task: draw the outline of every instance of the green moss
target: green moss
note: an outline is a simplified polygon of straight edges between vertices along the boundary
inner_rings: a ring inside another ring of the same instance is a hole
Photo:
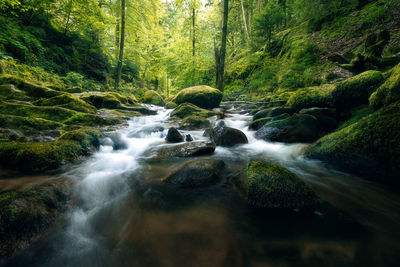
[[[139,116],[143,115],[140,112],[132,110],[124,110],[106,109],[102,109],[102,111],[108,112],[116,116],[123,118],[130,118]]]
[[[400,100],[400,63],[394,67],[389,78],[380,86],[376,92],[372,94],[369,100],[371,106],[375,109],[381,108],[383,106],[388,105],[395,102]]]
[[[81,99],[90,104],[94,106],[98,109],[104,108],[113,109],[120,108],[122,104],[121,103],[117,97],[113,94],[109,93],[103,93],[105,94],[98,93],[94,94],[90,93],[91,94],[85,94],[80,97]]]
[[[171,113],[171,117],[175,117],[184,118],[188,116],[196,116],[205,118],[210,117],[216,115],[221,115],[221,113],[219,112],[215,112],[200,108],[190,103],[185,103],[180,105]]]
[[[339,109],[347,109],[367,102],[370,95],[381,85],[384,80],[382,73],[378,71],[367,71],[365,72],[345,80],[337,84],[335,88],[331,93],[332,102],[333,106]]]
[[[177,107],[178,105],[175,103],[170,101],[166,103],[165,107],[168,109],[173,109]]]
[[[56,129],[62,126],[63,124],[56,122],[38,118],[30,117],[25,117],[9,115],[4,115],[0,114],[0,127],[3,128],[13,128],[23,130],[47,130]]]
[[[385,107],[353,124],[347,127],[337,131],[322,138],[316,143],[310,147],[306,154],[310,157],[323,160],[342,170],[357,174],[365,177],[385,182],[400,184],[398,173],[400,173],[400,130],[400,103],[398,102],[386,107]]]
[[[84,128],[63,134],[56,142],[51,143],[9,142],[0,144],[0,166],[7,169],[17,170],[22,172],[33,173],[37,173],[57,168],[67,161],[72,161],[76,159],[81,155],[85,155],[89,152],[91,148],[99,148],[99,138],[102,134],[98,131],[90,128]]]
[[[222,99],[223,95],[220,91],[214,88],[207,86],[196,86],[184,89],[177,94],[174,99],[174,102],[179,105],[186,102],[191,103],[202,108],[213,108],[218,107]]]
[[[338,128],[336,129],[339,130],[345,128],[357,122],[363,118],[371,114],[374,111],[368,106],[361,106],[350,111],[350,118],[340,123]]]
[[[133,104],[137,103],[137,98],[136,100],[135,96],[129,95],[123,95],[119,93],[113,92],[107,92],[103,94],[105,95],[103,96],[108,97],[112,97],[117,99],[123,104]]]
[[[143,103],[158,105],[164,105],[165,103],[163,99],[156,91],[152,90],[149,90],[145,92],[142,97],[141,100]]]
[[[180,128],[184,129],[185,128],[190,129],[194,129],[205,128],[210,126],[210,124],[209,120],[203,117],[197,116],[188,116],[184,118],[181,123]]]
[[[256,207],[271,208],[289,208],[291,209],[312,206],[316,203],[317,197],[310,187],[301,180],[297,175],[285,168],[277,164],[267,162],[257,161],[249,163],[245,172],[245,180],[242,187],[245,191],[248,203]]]
[[[290,97],[286,105],[295,109],[300,110],[304,108],[319,107],[327,107],[331,106],[330,101],[330,96],[331,92],[335,89],[335,85],[329,84],[319,86],[300,89],[293,93]]]
[[[58,91],[39,85],[28,82],[20,78],[14,76],[8,75],[4,75],[0,77],[0,85],[8,84],[12,84],[14,85],[19,89],[25,92],[28,96],[40,98],[47,98],[56,96],[60,94]]]
[[[58,122],[62,122],[75,115],[79,113],[78,112],[64,108],[60,107],[47,107],[43,106],[43,107],[26,104],[12,103],[10,102],[0,101],[0,114],[5,114],[25,117],[34,118],[39,118]]]
[[[290,115],[286,113],[284,114],[282,114],[275,117],[266,117],[255,120],[249,125],[249,129],[252,130],[257,130],[259,129],[266,124],[272,121],[285,119],[290,117]]]
[[[32,103],[35,105],[40,106],[50,106],[55,107],[53,106],[61,107],[81,112],[88,113],[92,113],[92,114],[96,113],[96,108],[75,96],[71,94],[70,94],[65,93],[58,96],[46,99],[41,99]]]
[[[62,122],[68,125],[73,125],[77,124],[85,126],[89,126],[108,125],[114,125],[123,123],[123,119],[121,118],[102,117],[98,115],[92,114],[81,113],[77,113]]]
[[[0,85],[0,97],[4,99],[10,99],[27,100],[29,99],[24,92],[16,88],[14,85],[10,84],[2,84],[4,85]]]

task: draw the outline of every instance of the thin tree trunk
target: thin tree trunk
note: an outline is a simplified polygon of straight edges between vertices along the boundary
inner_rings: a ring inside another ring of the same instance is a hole
[[[228,12],[229,11],[228,6],[228,0],[222,0],[222,24],[221,41],[221,45],[220,49],[216,49],[216,61],[217,81],[216,79],[217,88],[221,91],[223,91],[224,85],[224,78],[225,62],[226,48],[227,34]]]
[[[195,14],[196,16],[195,8],[193,8],[193,17],[192,15],[193,21],[192,20],[193,26],[193,41],[192,39],[193,43],[193,57],[195,57]]]
[[[250,40],[249,32],[248,30],[246,18],[244,5],[243,0],[241,0],[241,5],[242,15],[244,27],[246,38],[246,39],[249,44]]]
[[[261,4],[262,6],[261,1],[262,0],[258,0],[257,3],[257,13],[260,14],[261,12]]]
[[[118,89],[119,87],[123,63],[124,42],[125,38],[125,0],[121,0],[121,30],[120,47],[118,63],[117,69],[117,73],[115,85],[115,89]]]
[[[69,5],[67,18],[66,23],[64,30],[64,35],[66,35],[68,30],[69,23],[72,10],[72,6],[73,0],[70,0]]]

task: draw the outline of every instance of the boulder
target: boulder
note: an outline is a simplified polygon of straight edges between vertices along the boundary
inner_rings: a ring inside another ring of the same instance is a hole
[[[292,108],[278,107],[274,108],[268,108],[257,112],[253,117],[253,121],[263,118],[270,117],[275,117],[286,113],[290,115],[294,113],[296,111]]]
[[[173,109],[177,107],[178,105],[175,103],[171,101],[170,101],[166,103],[165,106],[167,109]]]
[[[176,143],[183,142],[184,140],[183,136],[180,133],[175,127],[171,127],[168,131],[166,138],[166,141],[172,143]]]
[[[337,169],[355,174],[370,179],[391,184],[400,185],[399,175],[400,171],[400,130],[400,102],[395,103],[383,108],[370,115],[363,118],[357,122],[335,132],[325,136],[312,145],[304,154],[308,157],[325,161]]]
[[[156,91],[152,90],[148,90],[143,94],[142,99],[141,99],[143,103],[158,105],[162,106],[163,105],[165,104],[163,99]]]
[[[318,121],[314,116],[303,114],[298,114],[289,118],[281,120],[275,121],[270,122],[265,125],[256,132],[256,138],[261,139],[268,141],[279,142],[295,143],[299,142],[303,143],[303,142],[307,143],[312,142],[318,139],[321,135],[323,131]]]
[[[182,121],[179,128],[182,129],[190,130],[206,128],[210,126],[210,124],[209,120],[203,117],[197,116],[186,116]]]
[[[182,119],[189,116],[194,116],[206,118],[216,115],[222,115],[222,113],[218,112],[211,111],[198,107],[193,104],[187,103],[185,103],[180,105],[171,112],[171,117],[177,117]]]
[[[211,140],[214,144],[218,146],[231,147],[242,144],[247,144],[248,140],[245,134],[241,131],[237,129],[228,127],[214,127],[216,128],[206,130],[203,136],[209,136]]]
[[[311,187],[301,180],[297,175],[280,165],[268,162],[258,161],[253,161],[248,164],[246,170],[238,176],[234,178],[234,182],[239,188],[246,198],[247,202],[251,205],[256,207],[272,209],[293,209],[312,208],[319,203],[319,199],[314,192]]]
[[[213,143],[209,142],[201,141],[195,141],[191,142],[187,142],[182,144],[174,145],[170,145],[158,146],[151,149],[145,153],[145,156],[157,159],[167,159],[175,157],[188,157],[201,156],[210,154],[214,153],[216,147]]]
[[[217,89],[208,86],[202,85],[204,86],[196,86],[184,89],[179,92],[174,98],[174,102],[179,105],[183,103],[191,103],[199,107],[207,109],[211,109],[219,106],[222,99],[223,94]]]
[[[329,132],[333,130],[338,127],[338,123],[336,119],[336,113],[334,109],[324,108],[319,108],[315,107],[313,108],[303,109],[298,113],[301,114],[306,114],[314,116],[318,121],[321,126],[325,131]]]
[[[393,68],[390,76],[377,90],[377,91],[372,94],[369,100],[371,106],[376,110],[384,106],[395,102],[400,100],[400,64],[399,64]]]
[[[277,120],[280,120],[285,119],[290,117],[290,115],[286,113],[285,113],[275,117],[269,117],[261,118],[256,120],[251,123],[250,122],[249,129],[252,130],[257,130],[261,128],[263,126],[269,122]]]
[[[192,142],[193,141],[193,137],[189,134],[185,136],[185,141],[188,142]]]
[[[335,89],[335,84],[323,84],[325,85],[303,88],[299,89],[293,93],[287,101],[286,105],[295,109],[300,110],[305,108],[320,107],[333,107],[330,100],[330,96],[331,92]]]
[[[225,164],[223,160],[215,159],[204,158],[202,159],[198,159],[187,162],[178,167],[178,169],[164,179],[162,180],[166,184],[173,185],[182,188],[192,188],[209,186],[221,181],[224,169]]]

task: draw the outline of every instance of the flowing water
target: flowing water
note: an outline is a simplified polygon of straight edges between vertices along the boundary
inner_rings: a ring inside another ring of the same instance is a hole
[[[162,126],[166,129],[175,124],[169,120],[170,110],[151,106],[158,111],[158,115],[132,118],[128,127],[115,133],[126,145],[125,149],[114,150],[110,140],[105,140],[99,151],[88,160],[62,176],[75,178],[77,203],[66,215],[65,223],[54,231],[52,235],[29,250],[14,256],[5,266],[156,266],[364,266],[400,266],[400,197],[398,191],[345,174],[331,170],[319,162],[302,158],[301,154],[304,144],[287,145],[256,140],[253,132],[246,130],[252,117],[232,111],[232,115],[224,120],[228,126],[242,130],[248,137],[250,143],[233,148],[218,147],[211,157],[223,159],[232,172],[239,170],[251,159],[262,159],[276,162],[295,172],[312,185],[319,196],[347,214],[354,220],[343,220],[316,215],[311,218],[300,215],[272,213],[249,208],[227,181],[214,187],[176,192],[158,191],[159,181],[183,161],[191,159],[175,159],[159,161],[146,157],[146,151],[157,146],[165,146],[166,130],[155,132],[147,131],[152,127]],[[205,140],[201,131],[186,131],[196,140]]]

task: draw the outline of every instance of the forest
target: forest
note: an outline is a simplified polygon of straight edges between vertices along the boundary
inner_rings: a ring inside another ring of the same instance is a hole
[[[320,266],[400,266],[400,0],[0,0],[0,266],[80,266],[197,267]]]

